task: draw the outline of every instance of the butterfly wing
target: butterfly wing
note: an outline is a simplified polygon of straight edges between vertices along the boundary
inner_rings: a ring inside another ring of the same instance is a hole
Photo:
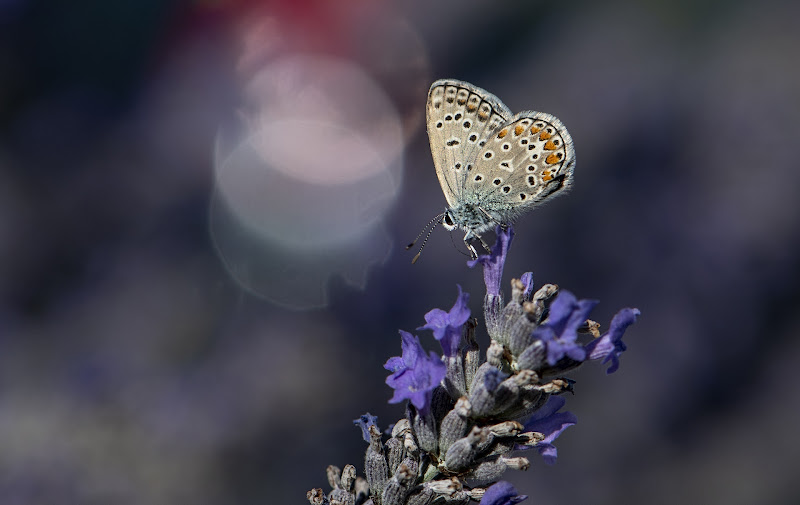
[[[443,79],[433,83],[429,91],[427,103],[427,127],[432,155],[437,176],[449,206],[454,206],[462,194],[467,175],[474,164],[478,150],[487,143],[492,131],[512,117],[512,112],[494,95],[478,87],[465,82],[451,79]]]
[[[520,215],[538,205],[548,198],[565,193],[572,183],[575,164],[575,153],[572,138],[560,120],[550,114],[525,110],[492,132],[491,136],[477,154],[473,167],[464,183],[466,198],[477,205],[500,223],[509,224]]]

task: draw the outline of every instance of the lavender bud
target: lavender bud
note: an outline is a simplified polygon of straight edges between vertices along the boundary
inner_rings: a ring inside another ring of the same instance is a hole
[[[363,503],[369,495],[369,487],[368,483],[366,479],[362,477],[357,477],[355,483],[355,493],[354,493],[357,503]],[[366,503],[363,504],[366,505]]]
[[[446,392],[449,398],[461,396],[465,394],[466,380],[464,373],[464,364],[463,357],[460,353],[453,356],[444,356],[443,361],[446,366],[446,375],[444,381]]]
[[[407,457],[400,465],[405,467],[407,473],[412,474],[412,479],[414,479],[418,476],[419,472],[419,463],[415,458]]]
[[[508,347],[513,355],[518,355],[535,340],[533,332],[537,325],[534,323],[520,310],[520,314],[509,320],[506,330],[508,334]]]
[[[486,393],[480,397],[481,403],[477,405],[472,400],[472,412],[475,417],[485,417],[499,413],[508,408],[512,408],[512,405],[520,395],[520,389],[534,382],[537,378],[536,374],[528,370],[524,370],[506,379],[490,391],[489,389],[500,376],[497,375],[484,382],[486,388]]]
[[[370,443],[366,453],[365,462],[365,468],[366,478],[369,485],[370,493],[373,498],[380,497],[387,480],[388,480],[388,465],[383,453],[381,443],[381,434],[374,425],[369,427]]]
[[[444,418],[441,423],[439,445],[440,452],[446,452],[453,443],[465,435],[471,424],[469,417],[470,413],[470,405],[466,397],[462,397],[457,401],[455,406]]]
[[[467,436],[458,440],[452,444],[446,454],[444,463],[448,471],[455,472],[460,472],[466,470],[473,462],[478,452],[477,447],[486,440],[486,432],[475,425]]]
[[[407,500],[407,505],[429,505],[438,495],[429,487],[422,486],[412,491]]]
[[[545,435],[539,432],[526,432],[518,435],[514,440],[517,445],[524,446],[532,447],[545,439]]]
[[[526,313],[528,314],[532,321],[538,324],[540,321],[545,309],[545,302],[555,296],[559,290],[559,286],[552,284],[545,284],[538,290],[533,295],[530,309],[526,309]]]
[[[488,427],[490,433],[497,437],[512,437],[518,435],[523,429],[523,425],[516,421],[506,421]]]
[[[456,477],[448,479],[431,481],[432,482],[427,482],[423,485],[429,488],[437,495],[447,497],[451,496],[462,489],[462,485]]]
[[[410,422],[407,418],[403,418],[396,423],[393,428],[392,433],[393,438],[397,438],[402,440],[405,453],[407,455],[418,457],[419,448],[414,438],[410,423]]]
[[[544,393],[553,394],[559,394],[567,391],[572,392],[575,381],[570,379],[562,378],[558,378],[551,381],[543,385],[539,386],[533,386],[538,389]]]
[[[467,490],[461,489],[463,490],[458,491],[451,496],[445,498],[445,502],[449,505],[468,505],[471,500],[471,496]]]
[[[326,474],[328,482],[330,487],[334,489],[340,487],[340,483],[341,471],[337,466],[333,465],[329,465],[326,470]]]
[[[480,501],[483,497],[486,491],[486,488],[480,487],[474,487],[468,491],[471,499],[474,501]]]
[[[506,469],[528,470],[529,466],[529,461],[523,457],[510,458],[505,456],[499,456],[499,457],[485,461],[481,463],[469,473],[465,476],[471,485],[485,485],[493,482],[499,479]]]
[[[476,417],[484,417],[493,411],[497,403],[495,396],[500,385],[507,375],[490,365],[486,363],[479,368],[472,386],[469,401],[472,407],[472,414]]]
[[[307,492],[307,498],[311,505],[329,505],[329,501],[323,490],[319,488],[315,488]]]
[[[407,498],[408,494],[407,490],[403,489],[399,487],[395,488],[390,481],[390,484],[385,491],[383,497],[382,505],[405,505],[407,502]]]
[[[520,306],[526,299],[527,285],[520,279],[512,279],[511,283],[512,291],[512,302],[518,306]]]
[[[507,361],[505,347],[496,341],[492,340],[487,351],[487,362],[481,365],[481,367],[486,366],[491,366],[498,369],[502,369]],[[479,367],[472,382],[473,386],[478,375],[481,374],[481,368]]]
[[[357,479],[356,474],[356,469],[353,465],[347,464],[344,468],[341,475],[341,487],[345,490],[349,492],[353,492],[355,483]]]
[[[515,421],[506,421],[490,426],[484,427],[484,430],[487,435],[486,440],[477,447],[477,451],[483,457],[505,453],[513,449],[513,438],[524,429],[523,425]]]
[[[391,436],[397,438],[402,438],[411,430],[409,422],[406,418],[400,420],[393,426]]]
[[[417,442],[422,450],[429,453],[436,453],[438,445],[438,438],[436,420],[433,415],[429,412],[425,414],[421,414],[416,408],[409,404],[408,408],[407,417],[410,419]]]
[[[477,325],[477,319],[472,318],[465,324],[464,335],[465,348],[464,355],[464,365],[465,385],[469,386],[472,382],[480,365],[480,349],[475,338],[475,329]],[[468,391],[464,390],[460,395],[466,395]]]
[[[345,491],[341,489],[335,489],[329,494],[329,498],[331,505],[355,505],[355,498],[352,494]]]
[[[507,417],[517,419],[525,418],[535,411],[542,407],[550,396],[540,391],[536,385],[529,385],[522,388],[517,402],[510,408],[504,412]]]
[[[518,369],[538,370],[545,365],[547,357],[546,345],[540,340],[535,340],[517,356],[516,361]]]
[[[493,340],[502,338],[500,330],[502,322],[502,318],[503,298],[502,293],[498,294],[490,294],[488,291],[484,299],[484,312],[486,328],[488,333]]]
[[[382,494],[382,505],[403,505],[411,485],[416,477],[416,470],[408,466],[404,463],[400,464],[396,473],[388,482]]]
[[[401,462],[405,457],[405,448],[402,439],[393,437],[385,443],[385,446],[387,457],[388,468],[390,473],[394,473]]]
[[[352,505],[355,503],[355,498],[350,489],[346,488],[341,485],[342,479],[342,471],[334,465],[330,465],[327,469],[328,482],[333,489],[328,496],[331,504]],[[355,468],[351,465],[347,465],[344,470],[353,474],[343,477],[351,485],[350,477],[355,478]]]
[[[440,386],[434,389],[431,402],[431,415],[439,422],[453,407],[455,403],[454,398],[458,398],[461,394],[452,397],[445,388]]]

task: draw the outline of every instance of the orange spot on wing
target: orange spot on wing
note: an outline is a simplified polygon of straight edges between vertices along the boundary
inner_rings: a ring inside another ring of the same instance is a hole
[[[552,180],[553,178],[550,171],[548,170],[547,170],[543,172],[542,180],[546,182]]]
[[[473,103],[468,103],[466,108],[468,112],[473,112],[479,107]]]
[[[509,129],[505,128],[498,133],[498,138],[504,138],[507,134]]]
[[[541,129],[535,126],[531,128],[530,132],[531,134],[535,134],[539,132]]]
[[[552,136],[551,134],[545,131],[544,131],[539,135],[539,139],[543,141],[546,140],[550,139]]]
[[[549,150],[556,150],[557,148],[553,141],[552,140],[548,140],[544,146],[544,149]]]
[[[518,124],[515,128],[514,130],[514,134],[518,136],[519,135],[523,132],[525,128],[520,124]]]
[[[557,163],[559,160],[558,156],[555,154],[550,154],[545,160],[547,164],[552,164],[550,165]]]

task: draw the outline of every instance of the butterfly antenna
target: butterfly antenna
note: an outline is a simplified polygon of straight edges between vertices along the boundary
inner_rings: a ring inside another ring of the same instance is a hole
[[[417,253],[412,260],[412,264],[416,263],[420,256],[429,238],[441,219],[444,215],[444,212],[435,217],[428,223],[425,226],[418,236],[406,248],[407,250],[414,246],[419,239],[426,230],[428,230],[422,243]]]
[[[410,249],[411,248],[416,244],[419,239],[425,232],[431,224],[439,219],[444,215],[442,214],[438,214],[440,215],[436,216],[430,221],[426,224],[416,238],[410,243],[406,246],[406,250]]]

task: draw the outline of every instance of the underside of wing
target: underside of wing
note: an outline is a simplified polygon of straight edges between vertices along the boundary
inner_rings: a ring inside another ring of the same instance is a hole
[[[480,88],[465,82],[451,79],[445,79],[434,82],[430,89],[427,104],[427,127],[432,155],[437,175],[448,204],[451,208],[463,192],[468,172],[472,171],[478,151],[487,143],[493,131],[512,117],[511,111],[494,95]]]
[[[496,130],[476,155],[474,166],[465,182],[465,189],[475,202],[483,208],[497,210],[496,218],[502,216],[502,221],[508,222],[552,196],[565,193],[572,183],[575,163],[575,154],[572,138],[560,120],[550,114],[532,111],[523,111]]]

